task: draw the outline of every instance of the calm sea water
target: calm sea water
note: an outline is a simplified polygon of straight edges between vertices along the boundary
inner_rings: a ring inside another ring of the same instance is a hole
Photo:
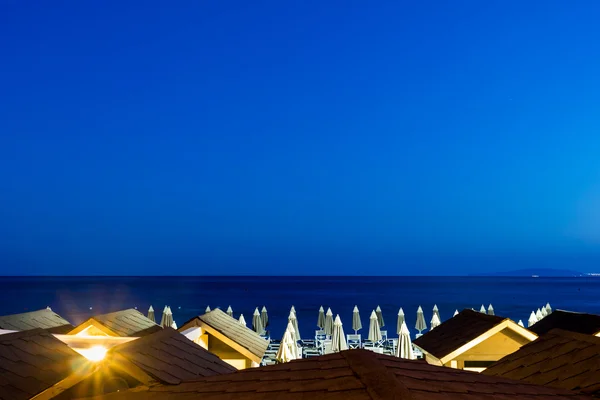
[[[236,318],[242,313],[249,324],[255,307],[265,305],[269,311],[271,335],[279,339],[286,325],[290,307],[295,306],[302,336],[306,338],[314,336],[319,306],[331,307],[334,314],[339,314],[347,332],[351,331],[352,311],[355,304],[359,307],[364,327],[368,328],[370,312],[379,305],[382,309],[385,322],[390,332],[395,330],[397,313],[400,307],[404,309],[408,325],[414,335],[417,306],[422,305],[429,325],[434,304],[438,305],[443,320],[451,317],[455,309],[474,308],[478,310],[482,304],[493,304],[496,314],[526,322],[531,311],[550,302],[553,308],[595,313],[600,313],[600,278],[524,278],[502,277],[1,277],[0,282],[0,315],[29,311],[49,306],[76,325],[92,315],[134,307],[145,313],[151,304],[156,309],[159,320],[163,306],[170,305],[176,322],[181,326],[186,320],[204,312],[206,306],[226,308],[231,304]]]

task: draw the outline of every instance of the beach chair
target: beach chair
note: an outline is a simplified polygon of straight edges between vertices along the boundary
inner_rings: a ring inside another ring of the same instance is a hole
[[[325,355],[333,353],[332,348],[332,340],[328,339],[324,341],[323,346],[323,354]]]
[[[315,332],[315,346],[322,351],[323,351],[324,342],[327,340],[327,336],[323,330],[318,330],[316,331]]]
[[[388,338],[387,334],[387,330],[382,330],[381,333],[382,339],[376,342],[375,347],[378,347],[383,348],[387,342]]]
[[[347,340],[348,348],[351,349],[360,349],[362,344],[361,338],[361,334],[347,334]]]

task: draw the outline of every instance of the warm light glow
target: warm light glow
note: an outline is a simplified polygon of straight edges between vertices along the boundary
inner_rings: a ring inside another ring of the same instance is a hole
[[[84,349],[76,349],[76,352],[77,351],[89,360],[92,361],[97,362],[103,360],[106,354],[107,350],[104,346],[97,345],[90,348]]]

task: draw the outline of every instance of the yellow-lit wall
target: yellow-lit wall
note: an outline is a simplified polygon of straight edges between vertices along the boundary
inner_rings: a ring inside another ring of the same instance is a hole
[[[110,336],[104,332],[93,325],[89,325],[88,327],[78,333],[74,335],[78,336]]]
[[[251,360],[245,356],[222,341],[213,336],[205,332],[193,341],[198,344],[224,361],[238,369],[243,369],[250,368],[254,366]]]

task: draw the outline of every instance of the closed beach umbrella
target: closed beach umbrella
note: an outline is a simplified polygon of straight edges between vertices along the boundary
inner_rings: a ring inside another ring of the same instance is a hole
[[[211,310],[210,306],[207,306],[205,310],[205,313],[207,313],[211,311]]]
[[[240,314],[239,321],[239,323],[245,327],[247,326],[246,323],[245,319],[243,315],[244,314]]]
[[[291,322],[293,327],[294,327],[294,331],[295,341],[301,340],[301,338],[299,332],[298,323],[295,311],[292,309],[290,312],[288,319],[288,322]]]
[[[402,308],[400,308],[398,313],[397,322],[397,334],[400,335],[401,329],[402,324],[405,323],[405,316],[404,312]]]
[[[170,326],[172,327],[175,323],[175,327],[176,326],[173,315],[173,313],[170,306],[168,307],[170,322],[171,322]]]
[[[547,303],[545,307],[545,308],[547,312],[547,314],[551,314],[552,313],[552,309],[549,303]]]
[[[370,319],[369,331],[368,340],[375,342],[382,340],[382,337],[380,328],[376,312],[373,309]]]
[[[164,327],[165,325],[165,320],[167,316],[167,310],[168,310],[167,306],[165,306],[162,313],[160,325]]]
[[[453,315],[454,316],[458,315],[459,313],[457,309],[456,309]]]
[[[543,319],[543,316],[540,309],[538,308],[535,315],[536,315],[536,318],[538,322],[542,319]]]
[[[541,313],[542,317],[546,317],[548,315],[547,311],[545,307],[542,307],[541,309]]]
[[[437,305],[434,305],[433,310],[433,314],[436,315],[437,315],[438,319],[440,319],[441,321],[441,319]]]
[[[417,312],[417,319],[415,327],[416,330],[421,334],[422,331],[427,329],[427,327],[422,308],[423,307],[419,306]]]
[[[290,312],[291,311],[295,313],[296,313],[296,311],[294,305],[293,306],[292,304]]]
[[[266,329],[269,323],[268,313],[265,305],[262,309],[261,312],[261,317],[263,325],[264,328]]]
[[[252,323],[252,324],[254,331],[261,335],[264,333],[264,329],[262,324],[262,320],[257,306],[253,314]]]
[[[431,328],[429,329],[433,330],[433,329],[441,324],[441,322],[439,318],[438,314],[433,314],[430,324],[431,324]]]
[[[347,350],[348,348],[341,320],[338,314],[334,321],[334,327],[332,337],[332,351],[337,352]]]
[[[228,306],[226,313],[230,316],[233,317],[233,311],[231,306]]]
[[[355,305],[353,312],[352,328],[355,332],[355,334],[356,334],[358,330],[362,329],[362,325],[361,321],[358,307]]]
[[[149,308],[147,318],[153,321],[153,322],[157,322],[155,320],[155,313],[153,308],[152,305]]]
[[[377,314],[378,321],[380,328],[385,326],[385,323],[382,315],[382,311],[380,307],[381,306],[377,306],[376,311],[376,316]]]
[[[487,314],[490,315],[495,315],[494,309],[491,303],[488,308],[488,310]]]
[[[534,324],[538,322],[535,312],[532,311],[528,321],[528,327],[530,327],[534,325]]]
[[[295,338],[295,333],[293,325],[291,321],[289,321],[280,344],[280,346],[276,356],[276,360],[283,363],[288,362],[294,360],[298,358],[298,351],[297,344]]]
[[[177,325],[175,321],[173,321],[171,325],[171,329],[172,328],[176,330],[178,329]]]
[[[318,319],[317,326],[322,330],[324,329],[325,325],[325,312],[323,307],[322,305],[319,309]]]
[[[163,328],[170,327],[172,326],[173,320],[172,313],[170,307],[166,306],[165,309],[166,311],[163,312],[164,322],[161,324]]]
[[[412,347],[411,339],[409,330],[405,322],[403,322],[400,329],[399,337],[398,342],[398,346],[396,350],[396,356],[400,358],[407,359],[415,359]]]
[[[486,309],[484,305],[482,305],[480,309],[480,312],[484,314],[486,314]]]
[[[326,314],[324,328],[325,334],[331,336],[333,332],[333,314],[330,308],[329,307]]]
[[[522,326],[523,328],[524,326],[523,321],[521,320],[519,320],[518,323],[518,325]]]

